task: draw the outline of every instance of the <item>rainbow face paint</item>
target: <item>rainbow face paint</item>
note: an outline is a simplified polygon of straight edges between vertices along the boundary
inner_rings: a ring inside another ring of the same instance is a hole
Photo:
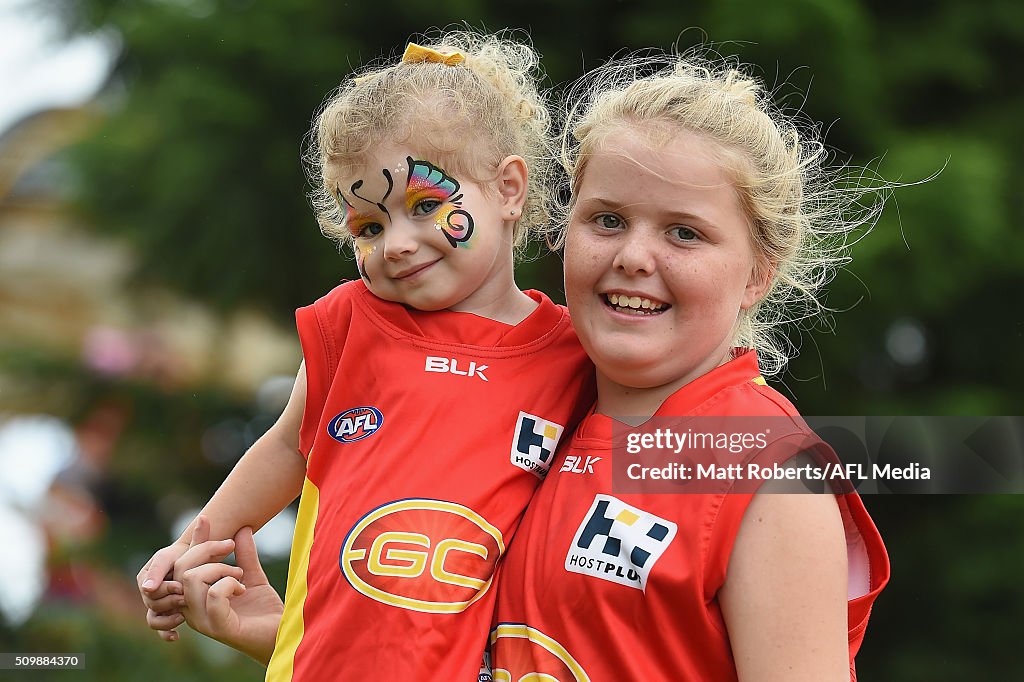
[[[355,249],[357,269],[361,277],[369,283],[373,283],[370,278],[365,269],[364,263],[367,257],[368,257],[376,250],[376,246],[372,246],[364,243],[355,242]]]
[[[349,229],[354,241],[353,241],[357,270],[360,276],[368,282],[372,281],[364,269],[364,260],[377,248],[366,244],[362,244],[357,240],[362,229],[362,223],[353,220],[354,207],[345,198],[339,187],[336,191],[336,195],[339,205],[342,225]],[[356,185],[357,189],[361,182]]]
[[[474,230],[474,220],[471,214],[461,208],[463,195],[459,193],[460,183],[444,171],[427,161],[417,160],[407,157],[406,162],[409,168],[406,192],[406,206],[410,212],[421,202],[426,199],[436,200],[442,205],[437,211],[435,222],[436,228],[442,230],[446,238],[453,248],[457,248],[461,244],[465,245],[470,239]]]
[[[405,208],[410,216],[432,219],[436,230],[442,232],[452,248],[467,247],[473,234],[475,222],[471,214],[462,207],[463,195],[460,191],[460,183],[442,169],[427,161],[406,157],[406,166],[397,165],[395,172],[407,171]],[[392,223],[392,216],[386,204],[395,187],[394,175],[387,167],[380,171],[387,184],[379,200],[363,194],[364,180],[360,179],[352,183],[346,193],[338,185],[335,196],[339,204],[342,224],[348,229],[353,238],[356,263],[360,276],[370,284],[365,261],[378,249],[372,239]],[[353,204],[357,199],[373,209],[364,214]],[[396,208],[396,201],[392,200],[391,209]]]

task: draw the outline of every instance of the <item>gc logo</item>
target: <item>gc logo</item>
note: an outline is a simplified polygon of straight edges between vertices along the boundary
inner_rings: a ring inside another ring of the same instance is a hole
[[[590,682],[589,676],[561,644],[536,629],[520,623],[501,623],[493,629],[490,636],[493,682]]]
[[[393,606],[430,613],[459,613],[484,595],[490,587],[495,563],[505,549],[501,532],[469,507],[446,501],[414,498],[384,504],[368,513],[347,534],[340,553],[340,566],[347,581],[359,592],[373,599]]]

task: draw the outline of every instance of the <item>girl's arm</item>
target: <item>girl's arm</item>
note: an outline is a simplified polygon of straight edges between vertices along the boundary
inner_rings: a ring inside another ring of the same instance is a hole
[[[248,526],[257,531],[289,504],[301,493],[306,471],[306,460],[299,451],[299,432],[306,401],[306,377],[304,361],[300,366],[288,401],[280,417],[245,453],[200,513],[210,523],[209,538],[213,540],[232,538],[241,528]],[[186,550],[192,539],[196,523],[194,519],[177,540]]]
[[[267,432],[256,441],[239,461],[201,512],[209,524],[209,537],[214,540],[231,538],[243,527],[260,528],[300,494],[305,476],[305,460],[299,451],[298,442],[306,395],[306,378],[304,363],[299,368],[289,400],[280,417]],[[175,564],[189,547],[197,523],[194,519],[176,542],[156,553],[138,574],[138,583],[144,604],[156,617],[150,619],[150,627],[167,632],[174,626],[167,627],[176,617],[181,603],[180,572],[175,569]]]
[[[843,523],[833,494],[780,494],[764,492],[755,495],[742,520],[719,597],[740,682],[850,682],[847,628],[847,553]]]

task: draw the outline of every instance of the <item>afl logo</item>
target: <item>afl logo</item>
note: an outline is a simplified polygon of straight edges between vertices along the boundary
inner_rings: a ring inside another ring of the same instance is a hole
[[[327,429],[330,436],[339,442],[346,443],[358,441],[373,435],[381,426],[383,422],[383,415],[377,408],[369,406],[352,408],[334,417],[328,425]]]
[[[522,682],[535,680],[549,682],[590,682],[590,678],[580,665],[561,644],[538,630],[521,623],[500,623],[490,633],[492,673],[494,682]]]
[[[461,505],[446,501],[414,498],[387,503],[368,513],[346,534],[340,554],[340,565],[345,578],[361,594],[383,603],[416,611],[432,613],[460,613],[487,592],[491,585],[495,563],[505,550],[501,532],[473,510]]]

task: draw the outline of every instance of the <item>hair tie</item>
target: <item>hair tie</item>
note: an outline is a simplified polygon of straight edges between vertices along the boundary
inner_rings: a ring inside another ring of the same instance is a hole
[[[462,53],[449,48],[436,49],[422,46],[415,43],[409,42],[401,60],[404,63],[439,63],[451,66],[455,66],[465,62],[465,57]]]

